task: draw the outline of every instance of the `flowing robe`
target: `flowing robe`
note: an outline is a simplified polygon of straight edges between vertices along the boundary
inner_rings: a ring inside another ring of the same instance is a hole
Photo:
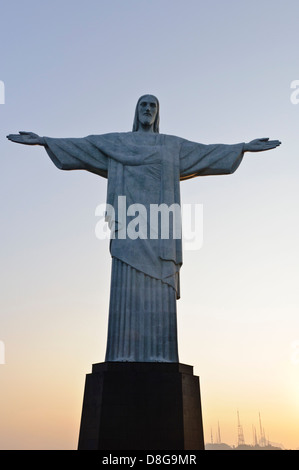
[[[180,204],[180,181],[198,176],[230,174],[237,169],[243,157],[244,143],[230,145],[220,144],[206,145],[189,141],[179,137],[162,134],[149,134],[134,132],[93,135],[82,138],[45,138],[47,153],[58,168],[65,170],[86,170],[108,179],[107,192],[107,207],[114,208],[113,215],[107,211],[107,219],[113,230],[113,237],[110,243],[110,251],[112,258],[112,269],[106,361],[155,361],[178,362],[176,311],[176,299],[180,298],[179,285],[179,273],[182,263],[182,238],[174,237],[170,227],[169,238],[164,238],[159,234],[151,237],[150,216],[145,221],[146,233],[136,238],[126,236],[127,209],[134,204],[140,204],[145,208],[146,214],[150,214],[150,206],[165,204],[169,207]],[[125,203],[124,211],[119,210],[120,195]]]

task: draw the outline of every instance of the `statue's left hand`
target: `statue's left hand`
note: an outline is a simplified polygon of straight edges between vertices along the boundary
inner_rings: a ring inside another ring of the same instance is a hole
[[[278,140],[274,140],[270,141],[269,138],[260,138],[262,139],[257,139],[253,140],[250,142],[245,144],[244,149],[244,151],[253,152],[258,152],[265,151],[276,148],[277,147],[282,143]]]

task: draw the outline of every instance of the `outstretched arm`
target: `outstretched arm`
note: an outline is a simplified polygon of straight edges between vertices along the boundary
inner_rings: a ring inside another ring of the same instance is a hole
[[[10,141],[21,144],[30,145],[38,145],[45,146],[46,144],[45,139],[34,133],[30,132],[20,131],[19,134],[9,134],[7,137]]]
[[[85,170],[107,178],[108,162],[107,155],[94,145],[92,137],[76,138],[57,138],[41,137],[35,133],[22,131],[17,134],[11,134],[6,137],[11,141],[19,144],[32,145],[37,145],[44,146],[47,153],[57,168],[64,170]]]
[[[192,178],[197,176],[230,174],[234,173],[240,164],[243,158],[245,152],[260,152],[273,149],[280,145],[281,141],[275,140],[271,141],[267,138],[253,140],[248,143],[243,143],[230,145],[224,144],[218,144],[206,145],[185,140],[182,143],[180,153],[180,174],[181,180]]]

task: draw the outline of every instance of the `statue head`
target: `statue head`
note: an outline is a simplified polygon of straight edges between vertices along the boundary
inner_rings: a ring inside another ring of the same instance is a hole
[[[152,126],[154,132],[159,134],[159,122],[160,118],[159,113],[159,102],[157,98],[152,95],[148,94],[140,97],[138,101],[136,106],[134,119],[133,126],[133,132],[135,132],[139,129],[140,125],[144,126],[144,127],[148,126]]]

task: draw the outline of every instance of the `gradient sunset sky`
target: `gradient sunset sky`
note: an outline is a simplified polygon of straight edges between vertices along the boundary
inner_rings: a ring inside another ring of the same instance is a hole
[[[183,0],[45,0],[2,0],[1,5],[1,58],[0,79],[5,84],[5,104],[0,104],[1,212],[1,252],[0,341],[5,347],[5,364],[0,364],[0,449],[77,449],[85,377],[93,363],[104,361],[107,331],[110,276],[109,241],[96,238],[96,207],[106,201],[106,180],[86,172],[63,172],[55,167],[42,147],[21,146],[7,141],[5,135],[24,130],[51,137],[75,137],[131,130],[136,102],[143,93],[150,93],[159,97],[161,110],[160,132],[204,143],[237,143],[263,137],[282,140],[278,149],[260,154],[246,154],[240,167],[233,175],[198,178],[181,183],[182,203],[203,204],[203,247],[198,251],[184,251],[184,263],[181,273],[181,298],[178,304],[179,345],[180,362],[194,366],[194,373],[200,377],[205,439],[209,443],[212,429],[215,438],[219,420],[222,442],[237,445],[237,409],[240,415],[246,443],[253,443],[253,426],[259,429],[259,412],[268,440],[292,449],[299,448],[299,198],[298,194],[299,148],[299,105],[291,103],[291,82],[299,79],[299,0]]]

